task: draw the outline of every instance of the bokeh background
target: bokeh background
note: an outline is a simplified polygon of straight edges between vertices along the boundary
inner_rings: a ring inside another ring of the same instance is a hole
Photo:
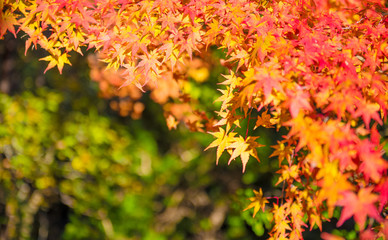
[[[0,44],[0,239],[223,239],[267,239],[272,214],[259,212],[253,219],[252,210],[242,211],[249,203],[247,198],[253,196],[252,189],[262,188],[266,196],[281,196],[281,185],[276,187],[278,159],[269,157],[271,150],[270,146],[275,144],[280,135],[275,129],[256,129],[262,144],[267,145],[259,150],[260,163],[253,159],[249,161],[246,172],[242,174],[241,161],[237,160],[227,166],[227,156],[223,156],[217,166],[215,149],[203,151],[214,140],[210,134],[190,131],[190,127],[180,123],[175,130],[168,130],[162,104],[155,99],[155,92],[127,96],[123,99],[106,95],[101,89],[108,86],[94,80],[112,76],[102,71],[96,71],[95,53],[86,51],[84,55],[72,54],[71,58],[72,66],[66,66],[60,75],[56,69],[43,73],[47,63],[37,60],[47,55],[38,49],[25,54],[23,36],[14,37],[8,34]],[[186,88],[198,105],[210,115],[217,109],[218,84],[227,70],[219,63],[223,53],[213,48],[206,57],[194,62],[187,74],[189,80]],[[356,237],[351,224],[335,232],[352,240]],[[306,239],[319,239],[319,231],[315,230],[305,234]],[[324,230],[331,232],[336,222],[324,225]],[[167,101],[171,96],[161,96]]]
[[[253,188],[259,183],[269,186],[275,180],[269,172],[270,168],[268,161],[263,160],[259,169],[259,163],[253,161],[245,174],[241,173],[241,162],[236,161],[227,166],[227,159],[222,159],[216,167],[214,150],[203,151],[214,139],[208,134],[189,131],[188,127],[180,124],[176,130],[168,130],[161,105],[155,103],[147,92],[135,100],[144,106],[141,116],[131,116],[112,109],[112,103],[118,100],[100,98],[99,83],[90,80],[90,58],[94,56],[93,52],[86,52],[84,57],[74,53],[71,58],[72,66],[66,66],[61,76],[56,69],[43,73],[47,63],[37,60],[46,54],[38,50],[29,51],[25,57],[24,42],[8,35],[0,43],[0,60],[1,64],[0,81],[0,148],[1,155],[0,170],[0,222],[2,239],[249,239],[265,234],[265,227],[269,228],[269,216],[262,214],[257,216],[261,221],[253,219],[250,211],[243,212]],[[218,96],[216,82],[225,69],[220,65],[212,69],[197,68],[191,75],[205,75],[189,83],[190,90],[209,112],[216,110],[215,100]]]

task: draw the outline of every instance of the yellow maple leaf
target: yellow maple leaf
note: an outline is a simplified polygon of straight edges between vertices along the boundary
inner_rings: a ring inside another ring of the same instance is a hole
[[[259,161],[256,148],[264,146],[255,141],[259,137],[249,137],[246,139],[242,138],[244,137],[239,136],[239,138],[234,138],[234,142],[227,148],[234,149],[229,160],[228,165],[233,160],[239,156],[241,157],[242,164],[243,166],[243,170],[241,171],[245,172],[246,165],[249,159],[249,156],[253,156],[255,158]]]
[[[253,216],[254,218],[256,214],[261,208],[264,213],[265,204],[269,202],[268,201],[265,197],[264,199],[263,196],[262,189],[259,189],[259,191],[253,190],[253,191],[255,195],[254,197],[250,197],[249,200],[252,202],[242,211],[245,211],[249,209],[254,208],[254,211]]]
[[[65,63],[71,65],[70,61],[68,59],[68,54],[66,53],[63,54],[55,56],[51,55],[41,58],[38,60],[48,61],[49,63],[47,67],[44,72],[45,73],[50,69],[56,66],[57,66],[60,73],[62,74],[62,70],[64,66]]]
[[[223,128],[219,128],[219,132],[209,133],[211,134],[215,137],[218,138],[212,142],[205,150],[205,151],[210,148],[217,147],[217,157],[216,164],[218,164],[218,161],[220,157],[224,151],[233,141],[234,136],[238,133],[232,132],[226,134],[225,130]]]
[[[273,157],[278,156],[279,162],[279,167],[280,167],[283,160],[286,159],[290,164],[293,151],[294,147],[291,147],[291,146],[284,144],[288,141],[282,140],[284,141],[278,141],[278,145],[276,145],[270,146],[275,149],[274,152],[268,157]]]

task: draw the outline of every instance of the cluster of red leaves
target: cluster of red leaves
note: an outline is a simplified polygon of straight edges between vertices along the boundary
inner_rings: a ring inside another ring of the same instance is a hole
[[[124,78],[124,82],[109,84],[122,87],[117,92],[131,91],[125,88],[132,83],[142,90],[151,84],[158,84],[166,80],[174,81],[181,68],[193,56],[193,52],[204,52],[210,45],[224,49],[228,57],[222,62],[231,69],[222,85],[220,101],[219,119],[212,134],[216,139],[209,147],[217,147],[217,161],[225,151],[231,156],[229,162],[240,157],[243,164],[243,172],[251,156],[258,160],[257,151],[261,146],[249,130],[243,137],[235,130],[244,119],[250,120],[254,110],[258,115],[255,127],[285,129],[289,132],[274,148],[273,157],[279,157],[279,181],[284,187],[282,203],[276,202],[272,207],[274,227],[271,233],[272,239],[302,239],[302,233],[309,224],[310,229],[316,225],[321,229],[325,211],[331,218],[335,207],[343,207],[337,226],[352,217],[360,227],[360,238],[386,237],[388,233],[387,205],[388,197],[388,163],[383,157],[384,142],[377,129],[386,121],[388,104],[388,20],[383,1],[343,0],[339,1],[295,0],[274,1],[230,0],[154,1],[90,0],[40,0],[18,1],[4,0],[0,6],[0,38],[8,31],[15,33],[15,28],[26,33],[26,52],[32,45],[46,50],[51,54],[41,60],[49,61],[48,69],[57,66],[60,72],[68,61],[69,51],[82,52],[80,47],[95,48],[99,53],[100,59]],[[261,190],[252,199],[250,207],[256,212],[268,205]],[[172,127],[176,122],[171,114],[167,118]],[[330,234],[322,234],[323,238],[330,239]]]

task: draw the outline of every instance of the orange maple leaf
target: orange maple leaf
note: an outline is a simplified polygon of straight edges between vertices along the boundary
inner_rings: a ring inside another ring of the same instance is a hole
[[[284,141],[278,141],[278,145],[276,145],[270,146],[275,149],[274,152],[268,157],[273,157],[278,156],[279,162],[279,167],[280,167],[283,160],[286,159],[290,164],[291,160],[291,155],[292,157],[294,147],[287,145],[286,147],[287,140],[282,140]]]
[[[266,128],[273,128],[273,125],[270,120],[271,120],[271,115],[267,113],[268,111],[267,109],[266,111],[262,113],[261,117],[259,116],[258,115],[257,119],[254,129],[255,129],[260,126],[262,126]]]
[[[179,122],[177,121],[176,120],[174,116],[170,114],[169,114],[167,118],[166,116],[166,120],[167,126],[169,130],[174,129],[176,129]]]

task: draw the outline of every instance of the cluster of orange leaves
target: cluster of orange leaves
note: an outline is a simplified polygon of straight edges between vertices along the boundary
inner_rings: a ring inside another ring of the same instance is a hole
[[[223,62],[230,72],[222,83],[218,121],[207,128],[216,139],[208,147],[217,147],[217,161],[225,151],[230,155],[229,162],[241,158],[244,172],[250,157],[258,159],[257,152],[261,146],[249,128],[244,136],[235,131],[243,120],[255,119],[257,127],[284,129],[288,132],[275,148],[271,156],[279,159],[279,181],[284,187],[281,203],[273,203],[272,208],[274,226],[270,234],[272,239],[303,239],[302,232],[317,225],[321,230],[325,211],[331,219],[335,208],[342,207],[337,227],[352,217],[359,226],[361,239],[387,238],[388,232],[387,206],[388,198],[388,163],[383,157],[384,142],[378,130],[387,119],[388,97],[388,11],[384,6],[384,1],[344,0],[337,1],[299,0],[268,1],[264,0],[173,0],[169,1],[159,0],[32,0],[24,1],[6,0],[0,2],[0,38],[8,31],[16,35],[17,30],[26,33],[26,52],[31,46],[44,48],[50,54],[41,60],[49,61],[47,69],[55,67],[62,71],[64,64],[69,64],[69,52],[74,51],[82,54],[81,47],[94,48],[99,54],[99,60],[107,65],[109,72],[103,73],[101,65],[91,58],[92,77],[99,82],[103,94],[119,96],[119,101],[111,105],[125,115],[130,114],[137,118],[143,107],[139,101],[142,91],[151,89],[155,101],[165,104],[172,99],[180,99],[187,112],[192,112],[188,97],[180,90],[187,74],[187,66],[194,54],[203,54],[211,45],[225,50],[227,57]],[[270,205],[259,189],[248,208],[254,208],[254,214]],[[166,117],[170,127],[176,127],[176,117],[183,109],[173,110],[175,105],[168,105]],[[203,114],[197,114],[200,120],[211,121]],[[335,237],[326,233],[321,236],[327,240]]]

